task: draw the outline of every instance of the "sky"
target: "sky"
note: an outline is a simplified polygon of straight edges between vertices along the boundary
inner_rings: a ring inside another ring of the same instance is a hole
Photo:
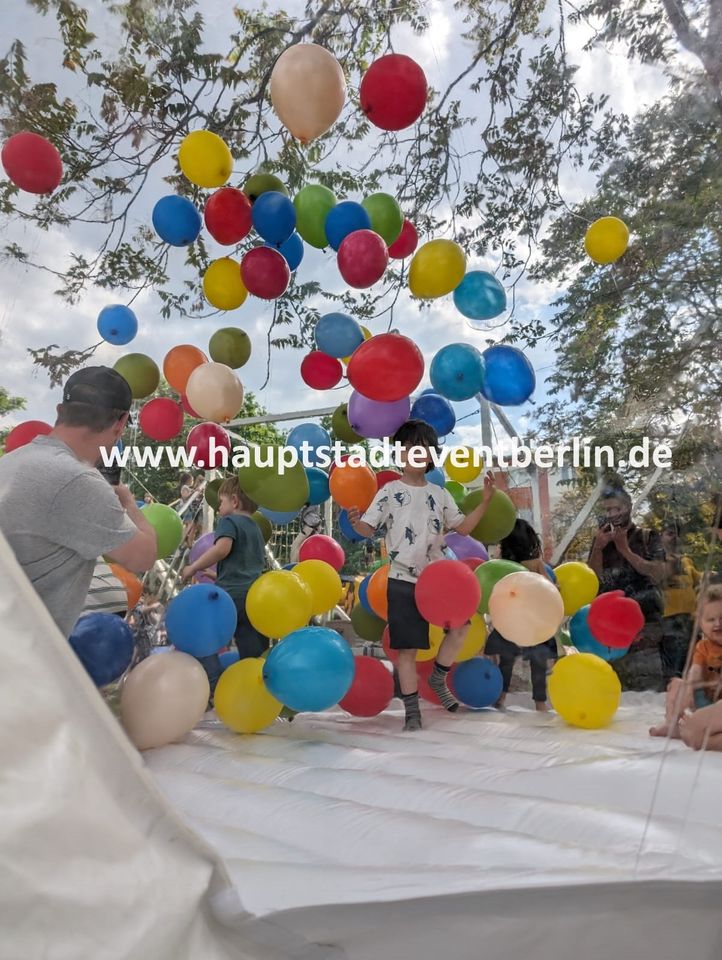
[[[110,303],[127,301],[116,294],[96,288],[87,291],[79,304],[69,307],[53,293],[58,284],[51,274],[13,264],[0,263],[0,382],[11,394],[27,398],[26,410],[0,419],[0,426],[11,426],[25,419],[52,420],[61,389],[50,389],[46,373],[34,367],[26,348],[58,344],[62,348],[82,349],[98,341],[96,322],[99,311]],[[251,361],[238,372],[245,388],[253,392],[270,413],[333,406],[349,398],[351,387],[317,393],[305,386],[298,373],[303,351],[274,351],[268,384],[262,388],[266,375],[266,334],[273,306],[250,297],[239,310],[205,319],[160,318],[158,299],[150,292],[141,294],[132,305],[139,319],[139,335],[126,347],[101,346],[92,362],[112,365],[125,352],[146,352],[161,366],[164,354],[178,343],[191,343],[205,350],[212,333],[221,326],[238,325],[247,331],[254,347]],[[659,70],[628,61],[622,49],[582,51],[590,31],[588,25],[567,25],[567,59],[578,64],[577,84],[581,92],[606,90],[613,108],[632,115],[665,93],[665,81]],[[392,326],[413,339],[424,353],[427,369],[419,390],[429,386],[428,367],[435,352],[448,342],[469,341],[483,349],[489,336],[501,338],[508,328],[502,325],[491,334],[474,331],[454,307],[451,296],[433,301],[430,310],[420,312],[407,291],[401,292]],[[443,90],[464,52],[458,15],[451,4],[430,0],[426,5],[431,27],[422,37],[401,29],[395,39],[395,49],[419,61],[432,87]],[[31,52],[31,77],[70,85],[71,96],[87,99],[91,94],[81,88],[72,89],[73,77],[62,71],[54,20],[42,17],[17,0],[11,35],[22,38]],[[4,230],[35,258],[60,270],[71,251],[92,253],[95,235],[81,223],[47,232],[12,221]],[[517,287],[516,319],[522,321],[551,315],[550,304],[561,291],[524,278]],[[206,0],[202,4],[208,48],[226,52],[235,23],[231,3]],[[458,424],[451,441],[472,444],[480,442],[478,404],[473,400],[455,405]],[[306,255],[297,275],[302,282],[337,269],[332,252],[313,251],[306,244]],[[149,223],[153,203],[168,190],[159,172],[148,181],[139,203],[134,208],[135,223]],[[593,190],[593,176],[562,170],[561,186],[566,203],[574,203]],[[537,388],[533,401],[540,402],[545,396],[544,380],[551,372],[555,358],[547,347],[527,353],[537,373]],[[113,22],[99,0],[84,3],[91,10],[90,27],[101,41],[113,42]],[[521,433],[527,428],[533,408],[531,403],[506,411]],[[171,275],[180,279],[188,274],[184,250],[171,250]],[[292,15],[303,10],[303,3],[269,1],[270,9],[282,7]],[[467,269],[495,269],[497,265],[492,258],[468,261]],[[382,318],[370,326],[374,334],[385,331],[388,319]],[[222,257],[228,250],[210,242],[212,253]],[[245,171],[237,170],[229,183],[241,183]],[[484,97],[466,90],[463,98]],[[547,17],[556,16],[556,5],[551,5]],[[10,30],[6,30],[4,48],[10,44]]]

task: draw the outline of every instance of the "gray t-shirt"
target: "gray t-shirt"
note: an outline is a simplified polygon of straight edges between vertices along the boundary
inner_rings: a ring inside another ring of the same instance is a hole
[[[64,442],[49,436],[42,436],[15,451],[0,457],[0,527],[29,579],[63,634],[68,637],[84,606],[97,558],[113,550],[132,538],[138,530],[125,512],[112,488],[96,469],[80,461]]]

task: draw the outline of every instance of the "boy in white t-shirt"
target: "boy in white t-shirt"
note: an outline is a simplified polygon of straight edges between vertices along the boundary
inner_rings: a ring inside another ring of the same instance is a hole
[[[444,534],[451,530],[467,536],[476,526],[486,510],[494,490],[494,481],[490,473],[485,476],[482,502],[467,516],[463,515],[446,489],[427,482],[425,475],[433,466],[430,448],[439,448],[435,430],[424,422],[411,419],[399,429],[393,439],[401,448],[402,479],[385,484],[362,517],[357,509],[349,509],[348,516],[353,527],[361,536],[372,537],[378,527],[385,527],[385,542],[390,561],[388,588],[388,618],[391,648],[399,652],[398,669],[400,690],[406,713],[404,731],[421,729],[416,662],[416,651],[430,648],[429,625],[417,609],[415,598],[416,580],[427,565],[446,556]],[[458,703],[447,687],[447,675],[461,648],[468,629],[468,625],[447,632],[439,650],[429,684],[436,693],[445,709],[452,712],[458,710]]]

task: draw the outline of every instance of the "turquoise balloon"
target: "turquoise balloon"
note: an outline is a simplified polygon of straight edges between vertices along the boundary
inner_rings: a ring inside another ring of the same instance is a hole
[[[318,505],[327,501],[330,497],[329,480],[328,474],[323,470],[317,467],[307,467],[306,472],[309,484],[309,497],[308,501],[310,505]]]
[[[269,692],[284,705],[296,711],[321,711],[338,703],[350,689],[355,671],[354,658],[349,645],[336,631],[323,627],[305,627],[292,632],[269,651],[263,670],[263,680]]]
[[[589,629],[588,620],[590,605],[586,605],[578,610],[571,619],[569,626],[572,645],[581,652],[594,654],[607,662],[619,659],[628,652],[629,648],[612,648],[604,646],[596,640]]]
[[[495,318],[506,310],[507,302],[506,293],[503,286],[491,273],[484,271],[469,271],[453,293],[454,304],[462,315],[473,321],[485,321]]]

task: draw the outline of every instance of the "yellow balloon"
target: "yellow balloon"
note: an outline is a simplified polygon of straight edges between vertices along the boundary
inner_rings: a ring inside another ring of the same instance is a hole
[[[296,564],[291,572],[299,578],[310,589],[312,600],[312,615],[320,615],[332,609],[340,602],[343,591],[341,579],[338,573],[330,564],[318,559],[309,559]]]
[[[590,729],[605,727],[614,716],[619,706],[621,695],[621,685],[618,677],[610,665],[599,657],[588,653],[566,655],[556,662],[548,681],[549,698],[553,708],[570,725]]]
[[[290,571],[275,570],[264,573],[252,585],[248,592],[246,602],[246,611],[251,624],[262,634],[271,638],[281,638],[307,624],[312,614],[312,602],[310,590],[301,580]]]
[[[215,711],[222,722],[232,730],[238,733],[254,733],[267,727],[278,717],[283,705],[270,694],[264,684],[262,673],[265,662],[264,658],[246,658],[233,664],[222,673],[217,685],[214,698]]]
[[[462,249],[456,242],[443,239],[436,239],[426,243],[417,250],[412,259],[409,270],[409,289],[415,297],[426,299],[438,298],[451,292],[459,285],[465,274],[466,268],[466,257]]]
[[[364,336],[364,341],[365,341],[371,338],[372,334],[364,325],[360,325],[362,332]],[[345,365],[347,365],[351,358],[351,355],[341,358],[341,362]]]
[[[233,162],[230,150],[221,137],[207,130],[200,130],[189,133],[183,140],[179,148],[178,159],[181,170],[192,183],[205,188],[216,188],[225,184],[231,175]]]
[[[466,661],[479,654],[484,648],[487,636],[487,630],[483,616],[475,614],[472,619],[461,650],[456,659],[459,662]],[[434,657],[438,651],[444,636],[442,628],[431,625],[429,631],[430,640]],[[431,659],[431,655],[421,658],[418,654],[416,659]],[[428,651],[422,651],[425,655]]]
[[[564,616],[571,616],[584,606],[591,603],[597,595],[599,590],[599,581],[595,572],[585,563],[573,561],[562,564],[554,570],[558,588],[561,594],[564,605]]]
[[[203,279],[203,292],[208,302],[217,309],[224,310],[234,310],[241,306],[247,298],[247,290],[242,280],[239,263],[229,258],[225,257],[213,261],[206,270]]]
[[[223,364],[209,362],[198,365],[191,373],[186,384],[186,397],[192,409],[202,418],[219,423],[226,422],[236,416],[243,404],[243,387],[232,369]]]
[[[483,463],[477,450],[472,447],[456,447],[447,457],[444,463],[444,468],[449,479],[462,484],[469,483],[478,477],[483,468]],[[452,456],[457,461],[456,466],[452,461]]]
[[[346,84],[342,69],[335,57],[325,48],[313,43],[291,45],[276,60],[270,79],[270,94],[273,108],[283,125],[302,143],[306,143],[325,133],[335,122],[343,109],[346,95]]]
[[[629,240],[629,231],[625,223],[616,217],[608,216],[596,220],[586,231],[584,242],[585,250],[592,260],[600,264],[609,264],[620,258],[626,251]]]

